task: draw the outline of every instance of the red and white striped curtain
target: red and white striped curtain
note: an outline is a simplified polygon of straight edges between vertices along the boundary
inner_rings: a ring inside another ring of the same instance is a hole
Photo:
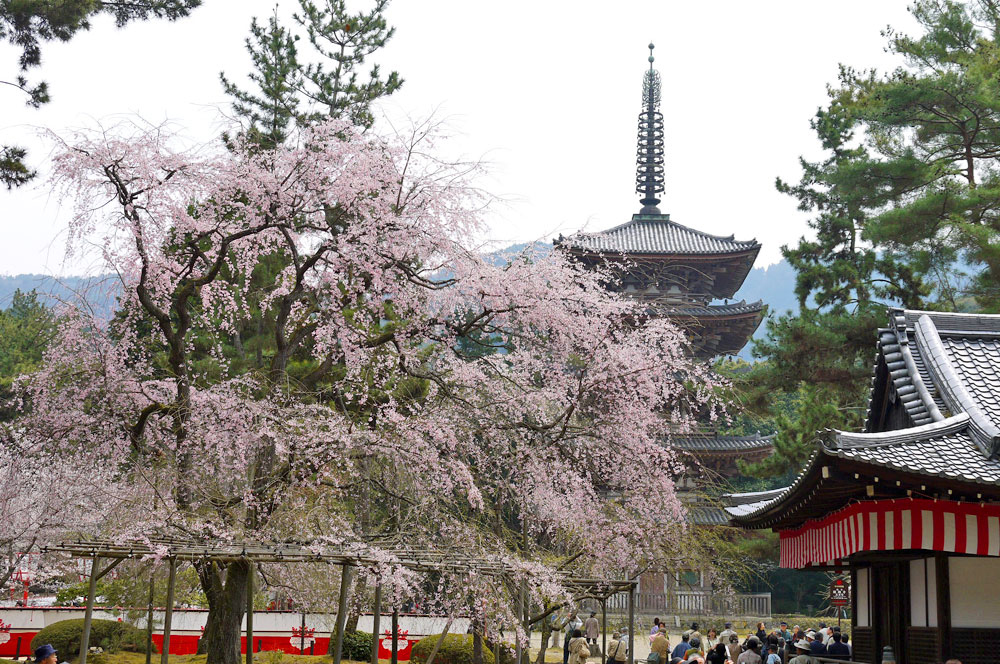
[[[780,567],[803,568],[812,565],[829,564],[859,552],[904,550],[913,549],[991,556],[1000,556],[1000,506],[941,500],[907,498],[896,500],[867,501],[850,505],[823,518],[807,522],[798,529],[780,531]]]

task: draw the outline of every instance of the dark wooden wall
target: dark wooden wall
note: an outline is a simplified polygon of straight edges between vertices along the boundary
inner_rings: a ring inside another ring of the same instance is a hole
[[[940,630],[936,627],[907,627],[906,632],[906,646],[907,664],[940,664],[940,659],[938,655],[940,646]]]
[[[951,633],[951,650],[948,657],[960,660],[964,664],[995,664],[1000,661],[1000,629],[982,628],[952,628]]]
[[[852,660],[863,662],[874,662],[873,639],[873,632],[871,627],[853,627],[851,636],[852,654]]]

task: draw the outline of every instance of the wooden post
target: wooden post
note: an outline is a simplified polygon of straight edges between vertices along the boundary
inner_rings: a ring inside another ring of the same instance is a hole
[[[96,593],[96,586],[98,578],[99,564],[100,558],[95,556],[92,561],[84,623],[80,649],[80,664],[86,664],[89,647],[89,638],[91,629],[93,609]]]
[[[247,591],[246,610],[246,635],[245,639],[246,647],[246,664],[253,664],[253,618],[254,604],[253,600],[254,596],[254,565],[248,561]]]
[[[304,611],[301,615],[300,632],[300,654],[305,654],[305,647],[304,643],[305,639],[306,621],[306,617]]]
[[[341,582],[337,616],[336,621],[336,640],[333,664],[341,664],[342,650],[343,646],[344,632],[346,624],[348,596],[353,574],[353,566],[346,564],[342,565]]]
[[[628,617],[629,623],[628,646],[628,664],[634,664],[634,633],[635,625],[634,606],[635,586],[633,585],[629,587],[628,602]]]
[[[382,591],[381,582],[377,580],[375,591],[373,615],[373,638],[371,658],[371,664],[379,664],[378,656],[380,641],[380,620]]]
[[[161,656],[161,664],[169,664],[168,659],[173,609],[177,562],[176,558],[169,559],[168,583],[163,632],[163,644]]]
[[[155,564],[151,566],[149,597],[147,615],[147,632],[146,655],[146,664],[151,664],[152,656],[152,640],[154,629],[153,621],[154,617],[154,601],[155,579]]]
[[[398,664],[398,620],[399,616],[398,607],[394,605],[393,610],[391,624],[391,664]]]
[[[527,610],[526,592],[524,586],[526,582],[522,581],[517,591],[517,617],[524,629],[525,636],[528,640],[528,652],[531,652],[531,625],[529,625],[525,613]],[[521,639],[516,639],[514,646],[514,655],[518,664],[525,664],[522,660],[524,650],[521,644]],[[498,657],[497,653],[493,653],[494,657]]]
[[[602,614],[601,621],[601,636],[602,640],[601,644],[602,654],[602,661],[607,663],[607,641],[606,637],[607,631],[606,608],[607,598],[601,600],[601,610]]]
[[[951,625],[950,576],[949,557],[943,553],[935,553],[935,575],[937,607],[937,623],[940,636],[939,642],[941,651],[940,657],[942,661],[950,656],[952,645]]]

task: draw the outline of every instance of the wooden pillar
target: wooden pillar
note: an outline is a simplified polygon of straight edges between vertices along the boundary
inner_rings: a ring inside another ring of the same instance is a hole
[[[337,616],[336,621],[336,639],[333,664],[341,664],[342,650],[343,646],[344,632],[346,624],[348,596],[353,574],[353,567],[345,563],[342,567],[340,591]]]
[[[380,642],[380,620],[382,591],[381,582],[377,580],[375,590],[373,616],[373,638],[371,658],[371,664],[378,664],[378,654]]]
[[[602,662],[607,662],[607,641],[606,637],[607,631],[606,608],[607,598],[600,600],[601,604],[601,640]]]
[[[153,645],[152,640],[154,629],[153,621],[154,619],[154,601],[155,579],[155,564],[151,566],[150,581],[147,617],[147,632],[146,655],[146,664],[151,664],[152,656],[152,649]]]
[[[100,559],[96,555],[92,561],[89,583],[88,593],[80,651],[80,664],[86,664],[89,646],[89,638],[91,629],[93,609],[96,593],[96,585],[98,578],[99,565]]]
[[[519,583],[518,594],[518,620],[523,626],[524,620],[524,597],[523,588]],[[522,664],[522,643],[515,633],[515,660],[516,664]],[[530,632],[527,632],[528,643],[530,649]],[[494,653],[495,657],[499,659],[499,653]]]
[[[398,606],[394,605],[393,608],[391,623],[391,664],[398,664],[398,619],[399,617]]]
[[[631,584],[628,594],[628,619],[629,623],[628,644],[628,664],[634,664],[634,641],[635,619],[634,610],[635,586]]]
[[[247,586],[246,590],[247,594],[246,607],[246,664],[253,664],[253,637],[254,587],[254,565],[248,561],[249,568],[247,578]]]
[[[163,644],[161,656],[161,664],[168,664],[168,659],[173,609],[177,562],[176,558],[170,558],[169,563],[168,583],[163,632]]]
[[[949,559],[947,554],[937,553],[935,557],[935,564],[937,611],[937,621],[940,637],[940,653],[939,658],[942,662],[949,658],[952,650],[950,586]]]

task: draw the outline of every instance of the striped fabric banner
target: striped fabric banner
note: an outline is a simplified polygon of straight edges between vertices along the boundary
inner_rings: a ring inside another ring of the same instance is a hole
[[[823,518],[807,522],[798,529],[780,531],[780,567],[797,568],[830,563],[862,551],[886,551],[915,549],[987,556],[1000,556],[1000,505],[908,498],[895,500],[871,501],[852,504]]]

